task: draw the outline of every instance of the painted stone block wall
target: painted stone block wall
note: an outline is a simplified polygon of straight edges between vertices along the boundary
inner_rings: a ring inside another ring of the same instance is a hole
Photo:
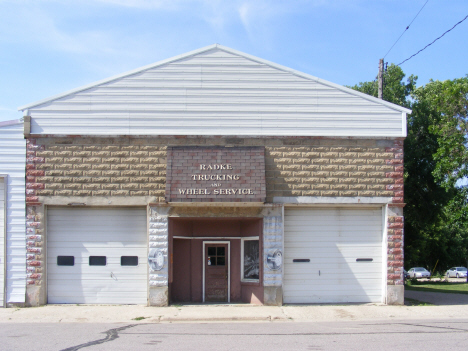
[[[404,283],[403,275],[404,259],[404,247],[403,240],[404,216],[390,215],[387,219],[387,258],[388,266],[387,285],[403,285]]]
[[[41,196],[157,196],[161,203],[165,200],[167,146],[191,145],[196,146],[265,146],[266,187],[267,195],[266,202],[272,202],[275,196],[312,196],[333,197],[342,196],[357,197],[392,197],[395,203],[403,203],[403,140],[333,139],[326,139],[306,137],[288,138],[231,138],[213,137],[193,138],[189,137],[137,138],[47,138],[29,139],[28,144],[35,148],[28,151],[27,189],[29,197],[35,201]]]
[[[263,212],[263,256],[264,276],[263,280],[264,284],[264,305],[282,305],[283,263],[282,261],[284,249],[283,245],[284,227],[282,217],[282,206],[278,206],[271,208],[266,208]]]
[[[145,139],[105,138],[76,138],[70,139],[52,138],[28,139],[28,145],[35,146],[34,155],[29,157],[28,181],[27,187],[30,200],[37,201],[39,196],[156,196],[164,202],[166,166],[166,140],[162,141],[157,139],[149,141]]]
[[[298,139],[299,145],[293,146],[266,146],[266,164],[267,202],[273,201],[273,197],[306,196],[338,197],[392,197],[395,203],[403,203],[403,140],[342,140]]]
[[[404,279],[403,275],[404,265],[404,227],[403,204],[392,204],[388,206],[387,215],[387,304],[404,305]]]
[[[162,264],[149,264],[149,306],[167,306],[169,302],[168,289],[168,267],[169,263],[168,258],[168,239],[169,235],[168,228],[168,219],[167,208],[160,208],[156,206],[152,206],[149,210],[149,250],[148,257],[151,259],[157,259],[159,253],[162,257]]]

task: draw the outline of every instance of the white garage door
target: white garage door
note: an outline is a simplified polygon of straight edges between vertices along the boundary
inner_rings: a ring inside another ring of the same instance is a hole
[[[285,244],[284,253],[285,265],[283,290],[285,303],[314,303],[383,302],[383,291],[382,236],[383,231],[382,222],[382,209],[285,209]]]
[[[124,208],[101,209],[81,208],[48,208],[47,235],[48,303],[122,304],[147,304],[147,230],[146,209]]]

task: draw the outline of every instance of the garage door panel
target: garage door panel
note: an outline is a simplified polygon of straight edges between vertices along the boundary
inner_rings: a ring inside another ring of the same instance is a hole
[[[285,209],[285,231],[284,279],[283,290],[285,303],[328,303],[351,302],[382,302],[383,271],[382,242],[382,209],[331,209]],[[293,262],[293,259],[310,259],[305,263]],[[372,261],[356,262],[360,259],[372,259]]]
[[[109,242],[112,242],[112,247],[141,247],[142,244],[146,244],[146,241],[136,241],[132,240],[132,236],[127,235],[125,236],[115,236],[110,240],[104,240],[98,241],[94,239],[96,235],[100,235],[97,232],[96,234],[87,236],[81,236],[81,240],[76,240],[58,241],[51,243],[50,248],[59,247],[75,247],[80,245],[84,248],[101,247],[108,245]],[[83,244],[84,241],[87,244]]]
[[[290,273],[286,275],[284,281],[291,280],[299,280],[304,279],[304,276],[307,275],[309,280],[315,280],[313,279],[322,280],[327,278],[325,277],[329,277],[335,280],[344,276],[341,272],[322,270],[319,276],[318,272],[312,272],[316,274],[314,274],[309,270],[298,270],[293,273]],[[355,270],[351,276],[351,279],[359,278],[360,279],[381,279],[382,274],[381,270],[366,270],[363,269],[359,270]]]
[[[365,258],[372,258],[373,262],[356,262],[356,256],[348,257],[343,257],[343,256],[335,258],[326,255],[322,256],[318,256],[312,257],[304,255],[298,255],[294,258],[288,258],[283,261],[286,263],[292,265],[297,266],[297,269],[302,269],[302,266],[312,265],[319,264],[326,269],[341,267],[340,265],[347,265],[345,266],[353,265],[357,267],[363,266],[368,268],[374,265],[379,265],[382,261],[382,257],[375,255],[358,255],[358,257]],[[304,263],[293,262],[294,259],[303,259],[310,260],[310,262]],[[381,269],[380,265],[378,269]]]
[[[83,267],[78,266],[68,268],[70,269],[55,270],[53,277],[49,279],[50,281],[64,279],[76,280],[76,275],[82,274],[86,275],[86,280],[99,279],[106,279],[110,277],[111,271],[117,278],[123,278],[133,280],[137,280],[141,279],[146,278],[147,274],[145,273],[136,273],[136,271],[142,271],[141,267],[146,267],[146,265],[139,266],[135,266],[136,270],[127,272],[122,270],[118,273],[114,273],[118,270],[114,269],[103,270],[102,268],[98,273],[94,270]]]
[[[330,283],[325,285],[316,286],[303,284],[299,289],[295,289],[289,293],[293,296],[296,296],[308,294],[313,289],[313,294],[319,294],[324,292],[328,295],[336,296],[345,295],[359,295],[359,294],[368,296],[378,294],[380,294],[380,289],[372,288],[369,284],[365,292],[362,286],[360,285],[353,284],[348,287],[345,292],[336,289],[334,284]]]
[[[110,299],[118,299],[119,304],[134,304],[133,300],[134,301],[137,296],[133,295],[122,296],[118,296],[114,294],[115,295],[109,295],[109,298],[105,297],[98,296],[88,297],[85,302],[80,295],[76,295],[64,296],[60,296],[48,295],[52,299],[56,299],[60,298],[61,301],[60,304],[111,304],[107,301]]]
[[[285,242],[290,249],[292,255],[297,255],[311,253],[307,248],[308,243],[312,244],[316,250],[314,251],[323,250],[322,256],[328,253],[351,253],[349,252],[356,253],[363,254],[367,253],[375,255],[376,252],[380,253],[381,248],[380,245],[368,245],[366,246],[362,245],[348,244],[344,247],[343,243],[339,246],[330,246],[330,244],[324,241],[319,242],[315,243],[312,241],[307,242],[302,242],[302,246],[297,243],[291,243]]]
[[[309,298],[314,299],[312,300],[317,301],[313,303],[334,303],[332,304],[341,303],[368,303],[368,299],[374,299],[378,298],[378,295],[363,295],[359,293],[353,294],[348,294],[344,295],[342,294],[338,295],[334,295],[326,293],[322,293],[315,295],[301,295],[293,296],[289,299],[288,303],[303,303],[304,299]]]
[[[58,256],[65,256],[69,253],[76,258],[83,257],[88,257],[91,255],[95,256],[96,255],[101,256],[101,254],[105,249],[106,254],[103,256],[114,258],[119,258],[119,260],[121,256],[133,256],[146,257],[146,249],[141,249],[141,246],[145,244],[126,246],[122,246],[118,243],[112,246],[106,245],[99,245],[99,243],[90,246],[82,247],[77,247],[73,248],[73,244],[68,244],[61,247],[55,244],[50,247],[48,254],[48,259],[56,260]]]
[[[373,290],[380,291],[380,288],[375,287],[376,282],[380,281],[380,278],[370,279],[364,279],[360,280],[357,284],[357,280],[352,278],[348,279],[332,279],[332,276],[327,279],[318,279],[304,280],[298,279],[294,281],[298,282],[301,285],[293,289],[284,289],[287,291],[310,291],[311,289],[315,292],[323,290],[335,290],[338,294],[344,292],[336,289],[336,284],[338,281],[343,284],[346,284],[346,292],[350,291],[350,289],[354,289],[362,292],[363,288],[367,288],[366,292]],[[285,280],[286,282],[290,282],[289,280]]]
[[[147,298],[147,231],[146,208],[49,208],[48,213],[47,229],[48,243],[48,303],[76,303],[135,304],[146,304]],[[57,266],[57,256],[74,256],[74,266]],[[138,266],[121,266],[121,256],[138,256]],[[89,265],[89,256],[106,256],[106,266],[94,265]]]
[[[104,291],[108,291],[113,294],[126,293],[134,293],[138,291],[145,291],[147,290],[143,287],[126,285],[128,286],[119,286],[117,290],[115,285],[118,285],[118,280],[114,285],[106,284],[102,284],[102,278],[95,277],[95,279],[91,279],[85,283],[86,285],[81,284],[81,291],[92,293],[100,290]],[[61,282],[61,280],[53,280],[49,283],[54,289],[53,293],[72,293],[77,295],[76,291],[71,290],[64,286]]]

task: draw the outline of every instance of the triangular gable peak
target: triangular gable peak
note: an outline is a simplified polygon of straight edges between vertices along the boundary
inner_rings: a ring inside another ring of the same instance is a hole
[[[409,110],[332,83],[217,45],[209,47],[151,65],[20,108],[31,117],[31,134],[102,135],[220,135],[275,136],[385,137],[401,137],[406,135],[406,114]]]

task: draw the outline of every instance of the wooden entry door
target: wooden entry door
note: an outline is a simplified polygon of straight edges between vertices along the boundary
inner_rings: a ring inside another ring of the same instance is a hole
[[[229,259],[229,248],[228,244],[223,244],[205,243],[205,256],[204,268],[205,270],[205,302],[228,302]]]

